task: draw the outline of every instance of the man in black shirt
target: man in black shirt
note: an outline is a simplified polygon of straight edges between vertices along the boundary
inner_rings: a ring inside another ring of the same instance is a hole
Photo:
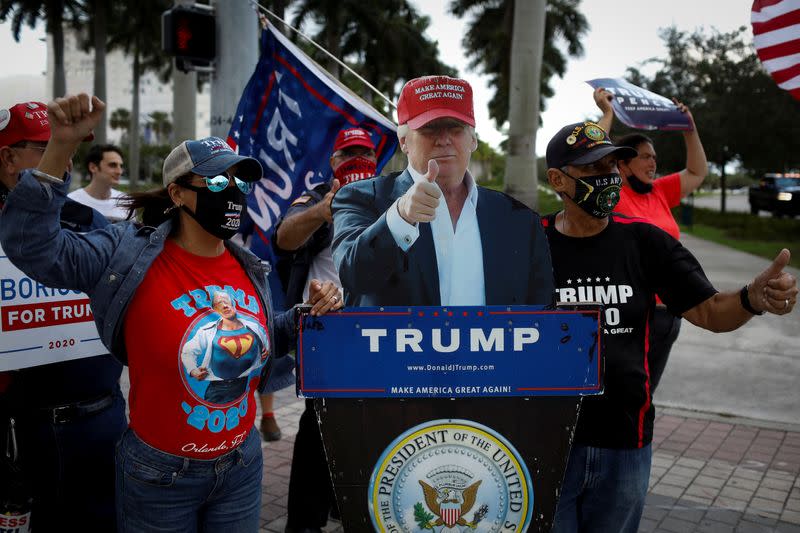
[[[654,413],[648,360],[649,336],[657,293],[672,313],[706,329],[718,332],[735,330],[754,316],[766,311],[776,314],[790,313],[796,302],[798,290],[795,277],[782,271],[789,261],[789,250],[782,250],[771,266],[737,292],[720,293],[711,285],[694,256],[672,237],[645,221],[613,214],[622,182],[616,164],[617,159],[636,155],[631,148],[614,146],[597,123],[585,122],[566,126],[551,139],[546,152],[548,181],[564,202],[564,210],[544,219],[554,267],[557,300],[568,303],[601,301],[605,306],[602,340],[605,363],[603,396],[584,397],[557,511],[553,532],[559,533],[586,532],[637,532],[649,481]]]

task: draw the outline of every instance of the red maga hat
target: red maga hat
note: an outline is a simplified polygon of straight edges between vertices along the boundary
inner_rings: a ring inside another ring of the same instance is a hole
[[[348,128],[340,131],[336,138],[334,146],[334,151],[342,150],[342,149],[353,146],[362,146],[374,150],[375,148],[374,144],[369,134],[363,128]]]
[[[10,146],[23,141],[36,141],[47,142],[50,137],[50,128],[46,105],[40,102],[28,102],[17,104],[8,109],[0,109],[0,146]]]
[[[406,124],[413,129],[417,129],[438,118],[454,118],[471,126],[475,126],[472,89],[468,82],[462,79],[445,76],[426,76],[408,81],[402,89],[398,103],[397,111],[399,124]]]
[[[31,101],[17,104],[7,109],[0,109],[0,147],[13,145],[25,141],[48,142],[51,134],[46,103]],[[82,141],[86,142],[94,139],[95,134],[91,133]]]

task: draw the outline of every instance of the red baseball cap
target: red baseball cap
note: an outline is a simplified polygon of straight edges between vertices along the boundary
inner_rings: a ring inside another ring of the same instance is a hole
[[[7,109],[0,109],[0,147],[13,145],[23,141],[48,142],[51,134],[46,103],[31,101],[17,104]],[[83,141],[90,141],[94,140],[94,134],[90,133]]]
[[[374,150],[375,148],[374,144],[369,134],[363,128],[348,128],[340,131],[337,136],[333,147],[334,152],[352,146],[362,146]]]
[[[50,137],[50,129],[46,105],[40,102],[31,102],[15,104],[10,109],[0,109],[0,146],[10,146],[23,141],[36,141],[47,142]]]
[[[469,83],[462,79],[445,76],[426,76],[409,80],[404,86],[399,97],[397,110],[399,124],[406,124],[413,129],[417,129],[436,119],[445,117],[456,119],[474,127],[473,96],[472,89]]]

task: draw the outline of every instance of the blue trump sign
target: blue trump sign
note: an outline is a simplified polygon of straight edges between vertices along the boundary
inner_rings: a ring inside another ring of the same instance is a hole
[[[693,130],[687,114],[680,112],[677,105],[667,98],[632,84],[621,78],[600,78],[587,81],[588,84],[594,88],[603,87],[614,95],[612,105],[614,112],[621,122],[632,128],[648,130]]]
[[[411,307],[356,308],[320,317],[305,315],[301,318],[298,353],[298,392],[305,397],[335,397],[366,398],[389,397],[458,397],[590,395],[602,393],[600,309],[595,307],[573,311],[548,309],[538,306],[483,306],[479,307]]]

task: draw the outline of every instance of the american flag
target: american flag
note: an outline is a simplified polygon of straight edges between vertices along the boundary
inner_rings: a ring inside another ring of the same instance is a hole
[[[754,36],[754,45],[760,59],[779,87],[790,92],[795,99],[800,100],[800,0],[755,0],[752,7],[751,20]]]

